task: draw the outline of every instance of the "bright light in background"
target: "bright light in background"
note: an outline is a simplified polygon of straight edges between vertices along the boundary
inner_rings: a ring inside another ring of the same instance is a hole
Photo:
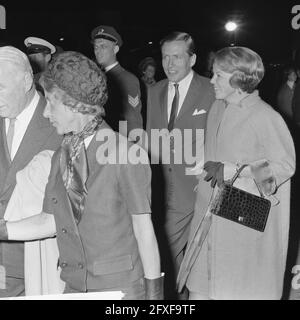
[[[60,41],[64,41],[64,38],[62,37],[58,40]]]
[[[230,21],[225,24],[225,29],[230,32],[235,31],[237,28],[238,27],[236,23],[232,21]]]
[[[151,41],[149,41],[148,44],[151,45],[154,43]]]

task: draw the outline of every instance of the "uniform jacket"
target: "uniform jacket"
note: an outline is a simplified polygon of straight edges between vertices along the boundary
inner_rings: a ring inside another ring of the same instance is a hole
[[[43,211],[54,215],[57,231],[57,239],[59,250],[59,259],[62,270],[61,277],[69,287],[80,292],[85,292],[89,290],[98,290],[128,286],[134,281],[143,277],[143,268],[133,230],[131,214],[150,213],[150,188],[151,172],[149,164],[100,164],[96,159],[105,153],[99,149],[102,143],[96,136],[105,128],[113,142],[109,152],[112,156],[115,148],[120,146],[127,153],[125,144],[126,138],[120,139],[116,146],[113,140],[117,135],[103,122],[97,134],[91,142],[87,150],[89,173],[87,184],[88,193],[83,214],[80,223],[76,224],[62,178],[60,166],[60,149],[53,155],[52,166],[46,191]]]
[[[190,238],[179,276],[180,281],[191,272],[192,262],[199,254],[199,258],[195,263],[205,264],[210,275],[209,288],[209,296],[213,299],[281,299],[288,243],[290,208],[290,179],[295,170],[295,153],[293,141],[288,129],[281,116],[270,106],[259,98],[257,91],[244,98],[239,104],[230,103],[226,106],[223,101],[217,100],[212,107],[208,117],[205,150],[206,160],[225,162],[224,176],[226,180],[231,178],[235,172],[235,164],[251,164],[261,160],[266,160],[274,178],[277,188],[273,195],[268,196],[272,204],[265,230],[260,232],[212,214],[212,221],[207,238],[202,247],[199,247],[199,227],[203,221],[203,217],[209,209],[210,200],[217,191],[212,189],[209,182],[204,181],[205,174],[200,175],[194,216],[191,226]],[[254,194],[260,195],[252,176],[243,175],[233,185]]]
[[[127,126],[128,132],[136,128],[142,128],[143,124],[141,112],[142,108],[140,86],[139,81],[136,76],[126,70],[119,64],[115,66],[106,73],[108,84],[108,101],[104,107],[106,112],[105,121],[111,126],[114,131],[119,131],[119,121],[127,120]]]
[[[56,150],[60,144],[62,138],[57,135],[55,128],[50,124],[49,120],[43,117],[43,113],[46,103],[45,99],[41,96],[40,96],[38,104],[13,161],[11,161],[8,151],[7,146],[5,128],[5,122],[3,118],[0,119],[0,217],[3,218],[6,208],[8,202],[14,189],[16,182],[16,173],[24,168],[32,159],[38,153],[43,150]],[[24,278],[24,247],[23,243],[17,242],[0,242],[0,264],[5,266],[6,275],[18,278]]]

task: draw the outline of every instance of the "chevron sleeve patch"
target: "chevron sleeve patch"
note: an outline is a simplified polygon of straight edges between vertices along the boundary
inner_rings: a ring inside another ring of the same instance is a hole
[[[128,95],[128,102],[131,106],[135,108],[136,107],[137,107],[140,101],[139,96],[138,94],[135,98],[130,95]]]

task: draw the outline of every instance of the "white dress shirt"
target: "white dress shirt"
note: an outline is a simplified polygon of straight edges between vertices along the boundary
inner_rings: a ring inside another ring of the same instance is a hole
[[[179,98],[179,102],[178,106],[177,115],[176,115],[177,117],[179,113],[189,88],[193,77],[193,70],[191,70],[189,74],[183,79],[179,82],[178,81]],[[168,121],[169,121],[172,105],[173,99],[175,95],[175,91],[174,82],[169,82],[168,89]]]
[[[38,104],[39,100],[39,95],[36,91],[35,94],[32,100],[28,106],[16,117],[14,132],[12,143],[11,152],[11,160],[14,160],[13,159],[16,154],[30,122]],[[8,118],[5,118],[6,134],[7,134],[10,121]]]

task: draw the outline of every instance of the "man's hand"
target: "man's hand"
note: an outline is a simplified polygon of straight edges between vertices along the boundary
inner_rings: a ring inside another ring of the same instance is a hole
[[[218,188],[224,181],[224,164],[221,162],[207,161],[204,165],[203,169],[207,172],[206,177],[205,175],[204,180],[208,182],[209,181],[211,180],[211,187],[214,188],[217,182]]]

